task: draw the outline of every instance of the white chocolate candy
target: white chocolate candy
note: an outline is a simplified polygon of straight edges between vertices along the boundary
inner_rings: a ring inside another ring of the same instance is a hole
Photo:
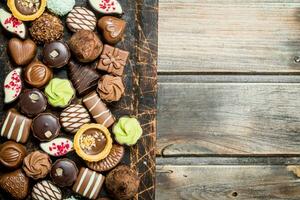
[[[19,96],[22,90],[21,70],[21,69],[22,68],[18,68],[12,71],[6,76],[4,84],[4,90],[5,96],[4,103],[10,103],[16,100]]]
[[[41,143],[40,144],[40,148],[45,152],[51,156],[58,157],[63,156],[72,151],[73,151],[73,143],[70,139],[66,138],[56,138],[49,142]]]
[[[122,8],[120,4],[117,0],[89,0],[89,2],[92,8],[96,11],[102,14],[121,14],[123,13]]]
[[[25,39],[27,34],[26,27],[24,23],[16,18],[10,13],[5,10],[3,9],[5,8],[0,8],[0,17],[1,25],[2,25],[4,29],[13,34],[18,36],[23,39]]]

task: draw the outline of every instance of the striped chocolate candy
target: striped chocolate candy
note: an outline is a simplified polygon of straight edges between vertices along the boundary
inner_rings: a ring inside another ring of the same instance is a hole
[[[15,140],[16,142],[25,143],[27,142],[30,132],[30,129],[32,121],[32,120],[20,114],[14,109],[10,109],[2,126],[1,135],[3,137],[5,137],[10,140]]]
[[[83,7],[74,7],[72,11],[68,14],[66,21],[67,26],[72,32],[76,32],[79,30],[88,30],[92,31],[95,29],[96,25],[96,18],[95,14],[91,11]]]
[[[35,200],[61,200],[62,198],[62,194],[60,189],[54,185],[51,181],[45,180],[43,180],[35,185],[33,188],[32,193],[32,199]]]
[[[100,98],[96,92],[93,92],[83,98],[83,102],[88,109],[91,114],[97,123],[101,124],[106,127],[108,128],[109,127],[115,122],[115,118],[107,107],[105,103],[102,102]]]
[[[105,177],[99,173],[97,173],[94,171],[90,170],[87,168],[81,168],[80,171],[79,175],[73,187],[73,191],[89,199],[96,199],[98,196],[100,192],[105,179]]]

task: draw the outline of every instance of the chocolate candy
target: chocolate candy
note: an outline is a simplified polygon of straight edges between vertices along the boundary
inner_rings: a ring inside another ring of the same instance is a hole
[[[53,75],[52,71],[45,65],[39,61],[37,60],[29,64],[26,68],[24,74],[25,81],[30,85],[34,87],[41,88],[43,87],[52,79]]]
[[[23,92],[20,96],[19,100],[19,104],[20,110],[21,112],[29,117],[33,117],[45,111],[47,107],[47,100],[43,93],[37,89],[33,89],[31,90],[27,90]]]
[[[31,127],[34,137],[35,137],[41,141],[49,141],[53,139],[59,135],[61,127],[59,121],[59,120],[57,117],[50,113],[42,113],[33,119],[33,122]]]
[[[50,172],[52,163],[50,157],[46,154],[39,151],[35,151],[26,156],[23,163],[23,170],[25,171],[26,175],[36,180],[38,179],[45,178],[48,174]]]
[[[55,139],[48,142],[42,143],[40,143],[40,148],[45,152],[51,156],[58,157],[63,156],[72,151],[73,151],[73,143],[70,139],[66,138],[55,138]]]
[[[45,180],[44,180],[34,185],[31,195],[33,200],[62,200],[62,193],[60,189],[54,185],[51,181]]]
[[[100,96],[101,99],[107,102],[118,101],[119,101],[123,94],[124,94],[125,88],[123,81],[121,77],[117,77],[109,75],[103,75],[99,81],[97,91]]]
[[[110,44],[115,44],[121,40],[124,34],[126,26],[126,21],[123,20],[115,17],[109,16],[104,16],[98,20],[98,27],[101,31],[106,42]]]
[[[109,127],[115,122],[115,118],[114,117],[110,111],[102,101],[96,92],[93,92],[83,98],[83,102],[88,109],[91,114],[96,121],[96,122],[105,126],[105,127]]]
[[[52,167],[51,172],[50,174],[52,179],[55,184],[61,187],[72,186],[75,181],[76,181],[78,173],[78,170],[75,163],[73,161],[66,158],[62,159],[60,159],[55,162]]]
[[[26,155],[26,150],[25,146],[22,145],[14,142],[12,141],[7,141],[0,146],[0,163],[5,166],[9,168],[15,168],[19,167],[22,163]]]
[[[91,68],[88,66],[77,63],[73,61],[72,61],[68,64],[70,73],[69,74],[71,80],[77,92],[80,96],[83,95],[85,95],[89,93],[95,89],[97,87],[100,76],[96,70]]]
[[[77,104],[73,104],[69,106],[69,107],[62,111],[61,115],[60,116],[60,121],[65,130],[69,132],[74,134],[78,131],[81,126],[90,122],[91,121],[90,116],[87,110],[81,105]]]
[[[33,121],[20,114],[14,109],[10,109],[7,114],[6,118],[2,126],[1,135],[3,137],[5,137],[10,140],[15,140],[16,142],[25,143],[27,142],[30,132],[30,127],[32,122]]]
[[[6,77],[4,83],[4,95],[5,93],[4,103],[11,103],[15,101],[19,96],[22,90],[23,85],[22,87],[21,72],[21,68],[19,68],[12,70]]]
[[[0,187],[5,191],[11,195],[14,199],[22,199],[26,198],[27,195],[29,190],[29,179],[24,173],[21,169],[16,170],[16,171],[5,174],[0,177]]]
[[[124,156],[125,150],[123,146],[117,144],[113,144],[113,146],[108,156],[102,160],[97,162],[86,162],[87,166],[91,169],[100,172],[108,171],[112,169],[118,165]]]
[[[63,42],[59,41],[54,41],[56,42],[52,42],[45,45],[43,51],[43,60],[46,65],[52,68],[60,68],[64,66],[68,63],[71,56],[71,54],[68,46]]]
[[[104,48],[97,66],[97,69],[101,70],[106,71],[111,74],[117,76],[122,76],[124,71],[124,68],[126,64],[129,54],[129,52],[128,51],[124,51],[117,48],[113,47],[109,45],[104,45]]]
[[[101,54],[103,48],[103,44],[99,38],[94,32],[86,30],[80,30],[74,34],[71,38],[68,43],[70,48],[72,52],[80,62],[85,62],[83,63],[95,61],[94,60]]]
[[[94,10],[102,14],[121,14],[123,13],[122,8],[120,4],[117,0],[89,0],[89,3]]]
[[[32,40],[28,39],[24,41],[17,38],[13,38],[9,40],[8,46],[8,50],[10,55],[14,62],[18,65],[26,65],[30,63],[33,59],[35,56],[37,52],[37,47],[35,43]]]
[[[69,29],[73,32],[77,32],[79,30],[88,30],[92,31],[95,29],[97,20],[95,14],[91,11],[84,7],[79,7],[77,6],[73,8],[73,9],[68,15],[66,20],[66,24]]]
[[[96,199],[100,192],[105,179],[105,177],[104,176],[100,174],[90,170],[87,168],[81,168],[77,179],[73,187],[73,191],[89,199]]]
[[[46,0],[7,0],[7,4],[10,9],[11,10],[13,15],[20,20],[27,21],[32,21],[39,17],[44,12],[46,5]]]
[[[5,30],[9,32],[14,35],[16,35],[23,39],[25,39],[27,35],[27,31],[26,26],[23,22],[14,17],[11,13],[7,12],[4,8],[0,8],[0,20],[1,24]]]

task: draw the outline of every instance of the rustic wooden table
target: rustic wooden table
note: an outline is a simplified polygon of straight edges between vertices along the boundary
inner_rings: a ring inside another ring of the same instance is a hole
[[[158,100],[157,179],[156,200],[199,199],[203,200],[238,199],[300,199],[300,171],[300,57],[300,0],[159,0],[159,28],[158,63],[159,85]]]

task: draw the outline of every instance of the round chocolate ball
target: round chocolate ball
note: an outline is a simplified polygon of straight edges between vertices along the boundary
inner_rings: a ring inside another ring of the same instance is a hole
[[[33,117],[45,111],[47,107],[47,100],[43,93],[39,90],[37,89],[34,89],[30,90],[26,90],[20,95],[19,100],[19,107],[21,112],[29,117]]]
[[[52,68],[60,68],[68,64],[71,54],[68,46],[64,42],[58,41],[54,41],[56,42],[52,42],[45,45],[43,51],[43,60],[46,65]]]
[[[66,158],[62,159],[60,159],[55,162],[52,167],[50,175],[54,183],[59,186],[62,187],[72,186],[75,181],[76,181],[78,174],[78,168],[77,168],[75,163],[71,160]]]
[[[24,73],[24,78],[27,83],[32,86],[37,88],[41,88],[43,87],[52,79],[53,75],[52,71],[45,65],[39,61],[34,61],[27,66]]]
[[[36,117],[33,120],[31,127],[34,137],[41,141],[49,141],[57,137],[59,134],[61,127],[59,120],[57,117],[50,113],[44,113],[40,114]]]

